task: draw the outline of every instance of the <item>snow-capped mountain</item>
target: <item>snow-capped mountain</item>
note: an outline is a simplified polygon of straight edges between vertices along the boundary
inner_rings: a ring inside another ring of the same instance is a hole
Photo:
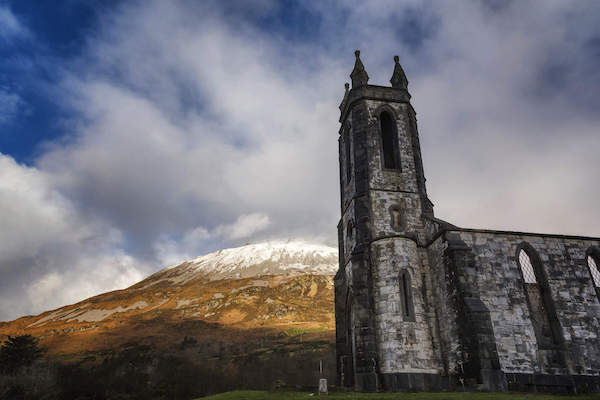
[[[103,351],[144,338],[145,342],[158,347],[180,342],[186,336],[199,340],[233,342],[255,334],[262,337],[270,331],[278,337],[289,332],[310,332],[317,340],[333,340],[334,319],[333,310],[333,279],[338,267],[338,253],[336,248],[299,241],[270,241],[213,252],[166,268],[128,288],[103,294],[35,316],[23,317],[11,322],[0,322],[0,340],[8,335],[31,334],[39,338],[51,353],[69,355]]]
[[[271,241],[247,245],[235,248],[225,249],[198,257],[166,268],[158,272],[136,285],[140,290],[162,282],[181,285],[201,278],[210,280],[235,279],[272,275],[293,275],[302,274],[325,275],[335,275],[338,267],[338,249],[333,247],[301,241]]]

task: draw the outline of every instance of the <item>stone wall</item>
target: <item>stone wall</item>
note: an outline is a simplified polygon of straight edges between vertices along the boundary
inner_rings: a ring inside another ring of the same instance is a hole
[[[428,328],[425,302],[420,289],[423,285],[417,246],[413,240],[393,238],[389,239],[378,240],[371,245],[371,256],[373,264],[373,286],[376,334],[379,343],[378,348],[379,369],[380,373],[439,373],[439,366],[435,364],[435,358],[433,354],[431,335]],[[400,276],[404,271],[410,275],[410,287],[407,296],[410,303],[406,305],[401,295],[402,290]]]
[[[475,258],[477,278],[472,282],[477,288],[484,303],[490,309],[502,370],[508,372],[553,373],[567,372],[573,374],[600,375],[600,306],[587,268],[586,253],[589,248],[600,244],[599,240],[559,236],[473,231],[461,231],[459,236],[473,251]],[[537,253],[544,269],[566,349],[568,371],[553,370],[539,353],[536,338],[517,260],[517,250],[522,243],[528,243]]]
[[[422,220],[419,213],[415,213],[414,210],[421,211],[420,204],[419,194],[400,192],[378,191],[371,191],[370,196],[370,202],[372,218],[372,234],[374,238],[388,237],[402,234],[400,235],[411,237],[416,240],[424,237],[424,232]],[[401,212],[401,224],[400,229],[396,230],[392,225],[391,209],[397,206]]]
[[[511,379],[518,381],[521,389],[523,376],[557,375],[557,380],[545,382],[544,386],[573,385],[558,378],[585,375],[600,376],[600,306],[588,269],[586,255],[590,248],[599,244],[599,239],[509,232],[457,229],[445,231],[429,244],[428,251],[431,268],[434,299],[438,313],[443,365],[447,373],[469,378],[468,363],[476,359],[478,368],[494,372],[495,358],[500,369],[505,375],[510,388]],[[533,289],[524,285],[520,268],[517,261],[519,249],[525,246],[533,257],[538,257],[544,276],[537,278],[546,280],[538,283],[547,289],[549,310],[543,310],[541,300],[533,296],[528,297],[525,291]],[[548,312],[550,320],[555,316],[560,339],[555,346],[539,345],[532,318],[539,318],[539,312]],[[475,377],[481,382],[482,375]],[[472,332],[471,338],[465,328]]]
[[[440,339],[440,355],[441,359],[442,373],[446,375],[456,375],[460,370],[459,366],[462,359],[462,352],[459,340],[458,327],[458,312],[453,305],[454,305],[457,294],[453,287],[447,284],[449,278],[452,278],[451,272],[447,270],[444,257],[448,244],[441,235],[428,246],[428,252],[432,286],[431,294],[436,312],[436,330]]]

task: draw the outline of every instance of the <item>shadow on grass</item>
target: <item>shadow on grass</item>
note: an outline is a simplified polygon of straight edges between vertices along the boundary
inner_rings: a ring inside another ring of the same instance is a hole
[[[558,395],[531,393],[472,393],[468,392],[420,393],[368,393],[346,392],[331,392],[325,396],[318,396],[313,392],[277,391],[233,391],[202,398],[204,400],[304,400],[317,398],[359,400],[462,400],[571,400],[575,399],[580,400],[600,400],[600,394],[574,395]]]

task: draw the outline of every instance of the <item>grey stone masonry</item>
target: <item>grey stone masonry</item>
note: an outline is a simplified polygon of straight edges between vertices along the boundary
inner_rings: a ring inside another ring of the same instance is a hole
[[[368,85],[369,77],[357,51],[351,89],[348,83],[340,107],[339,151],[341,220],[338,225],[339,267],[335,280],[337,384],[365,391],[434,390],[468,387],[474,389],[567,392],[600,392],[600,289],[594,283],[588,264],[590,256],[600,265],[600,238],[463,229],[435,218],[432,204],[427,195],[415,112],[411,104],[407,80],[396,56],[391,87]]]
[[[341,105],[340,160],[341,219],[338,227],[340,250],[340,269],[336,277],[336,327],[337,331],[338,383],[364,390],[375,390],[407,380],[418,386],[433,379],[424,375],[439,375],[441,368],[439,356],[434,348],[434,322],[425,282],[428,276],[425,272],[426,254],[419,246],[427,240],[422,214],[433,213],[426,192],[414,111],[405,84],[395,88],[368,85],[366,72],[357,52],[352,89],[345,94]],[[385,167],[384,155],[394,159],[393,168]],[[386,126],[384,120],[392,122]]]

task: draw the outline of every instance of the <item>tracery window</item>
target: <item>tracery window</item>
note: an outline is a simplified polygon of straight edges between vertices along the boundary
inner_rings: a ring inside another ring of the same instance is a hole
[[[590,253],[587,258],[588,265],[590,272],[594,285],[596,288],[600,288],[600,272],[598,268],[598,263],[597,265],[596,261],[592,255]]]
[[[533,283],[537,283],[534,270],[530,258],[523,248],[519,253],[519,262],[521,269],[524,281],[526,284]]]
[[[400,164],[399,149],[397,131],[395,126],[395,122],[389,112],[385,111],[380,114],[380,123],[382,144],[383,166],[385,169],[400,170]]]
[[[530,311],[530,317],[535,333],[539,349],[546,349],[555,348],[559,345],[560,331],[560,327],[552,301],[550,294],[550,290],[543,271],[541,261],[530,245],[522,244],[518,252],[518,262],[522,275],[523,284],[528,306]]]
[[[593,285],[597,295],[599,302],[600,300],[600,271],[598,267],[600,264],[599,258],[598,258],[597,254],[590,251],[587,257],[587,261],[588,267]]]

